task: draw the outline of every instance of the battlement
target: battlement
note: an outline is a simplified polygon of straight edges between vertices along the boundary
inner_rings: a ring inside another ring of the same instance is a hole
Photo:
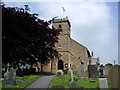
[[[57,23],[68,22],[69,26],[71,27],[68,17],[65,18],[58,19],[54,19],[53,22],[53,23]]]

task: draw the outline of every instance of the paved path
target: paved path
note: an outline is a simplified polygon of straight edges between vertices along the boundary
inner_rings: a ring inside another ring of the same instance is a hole
[[[29,90],[31,88],[38,88],[38,89],[42,88],[46,88],[47,89],[48,88],[51,81],[55,75],[52,75],[48,76],[44,76],[40,78],[34,82],[30,84],[30,85],[23,89],[24,90]]]

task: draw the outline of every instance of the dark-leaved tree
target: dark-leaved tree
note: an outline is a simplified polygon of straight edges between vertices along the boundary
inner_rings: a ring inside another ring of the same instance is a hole
[[[6,64],[9,62],[10,63],[16,65],[18,64],[20,60],[26,63],[27,62],[29,62],[31,64],[36,63],[36,61],[38,61],[44,64],[44,63],[48,63],[51,60],[56,56],[58,56],[58,52],[55,49],[55,43],[59,42],[58,41],[58,35],[59,35],[61,30],[57,30],[48,26],[51,24],[50,22],[39,19],[37,14],[31,14],[24,9],[22,8],[15,8],[5,7],[3,4],[2,6],[2,23],[3,27],[2,28],[2,50],[3,54],[2,59],[3,57],[3,63]]]

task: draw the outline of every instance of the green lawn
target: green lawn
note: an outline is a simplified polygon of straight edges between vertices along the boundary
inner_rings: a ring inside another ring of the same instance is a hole
[[[69,73],[67,74],[65,74],[59,77],[57,76],[55,76],[51,82],[49,87],[52,88],[54,86],[64,86],[65,88],[69,88],[70,86],[71,78],[71,74]],[[80,79],[80,75],[78,74],[74,74],[74,76],[76,79]]]
[[[76,82],[77,86],[88,88],[99,88],[99,84],[98,79],[83,79],[81,80]],[[91,81],[96,81],[94,82],[89,82]]]
[[[2,80],[0,80],[0,90],[1,90],[2,86]]]
[[[77,86],[82,88],[82,87],[91,89],[95,88],[95,90],[97,90],[99,87],[99,79],[81,79],[79,74],[74,74],[75,79],[78,79],[78,81],[76,81],[76,84]],[[64,86],[66,88],[70,88],[71,76],[71,75],[69,72],[68,74],[64,74],[64,75],[57,77],[59,76],[55,76],[51,82],[49,88],[51,88],[57,86]],[[110,87],[112,86],[108,85],[109,88],[112,88]]]
[[[69,87],[70,81],[66,81],[62,80],[57,76],[55,76],[52,81],[49,87],[51,88],[53,86],[63,86],[67,88]]]
[[[33,75],[25,76],[21,78],[22,77],[16,77],[16,80],[20,80],[21,80],[21,81],[17,81],[16,81],[16,85],[14,86],[6,86],[4,85],[5,81],[4,79],[2,88],[23,88],[28,85],[42,76],[44,75],[40,74],[35,74]],[[27,81],[22,81],[23,80],[25,80]]]

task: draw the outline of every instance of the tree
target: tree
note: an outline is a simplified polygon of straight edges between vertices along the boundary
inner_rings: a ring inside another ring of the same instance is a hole
[[[104,65],[106,66],[110,66],[110,67],[114,64],[108,63]]]
[[[55,57],[58,56],[58,53],[56,49],[55,48],[55,43],[59,42],[58,41],[58,35],[59,35],[61,30],[57,30],[53,28],[50,27],[51,22],[42,20],[38,18],[38,14],[31,14],[26,10],[28,10],[28,6],[27,9],[26,9],[15,7],[11,8],[9,7],[5,7],[3,4],[2,6],[2,23],[3,27],[2,35],[3,57],[3,63],[6,64],[9,62],[11,64],[17,64],[21,61],[20,60],[24,62],[22,63],[26,63],[28,62],[31,64],[35,63],[38,61],[42,63],[42,64],[47,63]]]

